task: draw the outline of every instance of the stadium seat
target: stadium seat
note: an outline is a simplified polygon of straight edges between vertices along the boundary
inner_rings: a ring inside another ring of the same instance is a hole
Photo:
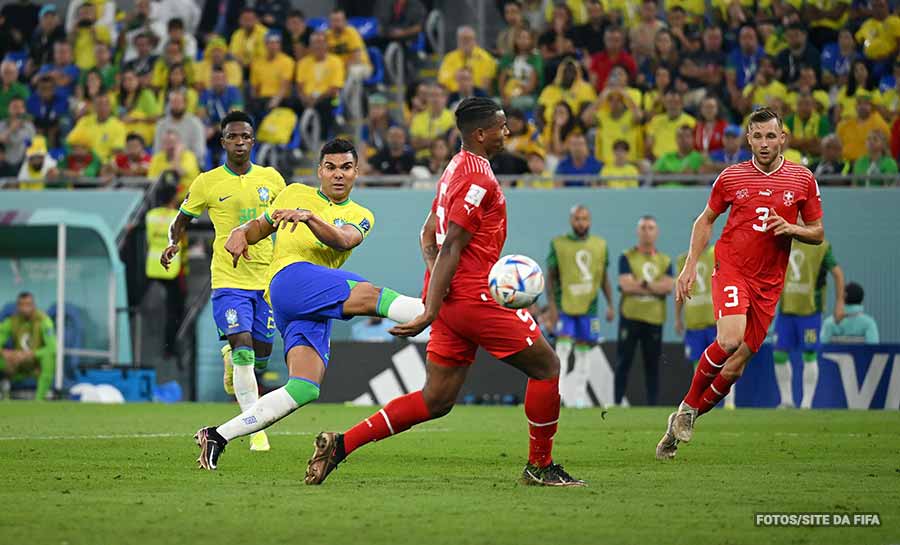
[[[327,18],[323,17],[312,17],[307,19],[306,23],[309,28],[316,32],[325,32],[328,28],[328,22]]]
[[[80,348],[84,347],[85,321],[84,317],[85,315],[84,311],[79,307],[67,302],[65,309],[65,345],[69,348]],[[69,355],[64,358],[64,383],[77,380],[79,373],[78,366],[80,362],[80,356]],[[47,314],[55,324],[56,314],[56,303],[47,308]]]
[[[380,49],[376,47],[367,47],[367,51],[373,68],[373,72],[371,76],[363,82],[367,86],[372,86],[380,84],[384,82],[384,74],[385,68],[383,55]]]
[[[373,17],[350,17],[348,20],[349,25],[353,26],[360,34],[364,41],[367,41],[378,36],[380,30],[378,24],[377,18]]]

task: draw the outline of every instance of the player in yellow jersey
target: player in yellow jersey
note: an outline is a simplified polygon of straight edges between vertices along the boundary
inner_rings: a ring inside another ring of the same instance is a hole
[[[266,212],[275,199],[285,189],[285,181],[275,169],[251,164],[250,152],[255,140],[252,118],[244,112],[232,111],[221,120],[222,145],[226,152],[226,162],[221,166],[199,175],[191,185],[187,196],[169,230],[169,244],[159,260],[167,268],[177,255],[179,247],[174,241],[181,240],[189,222],[207,210],[215,230],[211,267],[212,301],[213,314],[220,338],[229,342],[223,349],[226,392],[235,394],[242,411],[250,407],[258,400],[258,390],[254,368],[265,369],[269,359],[275,327],[271,308],[263,296],[267,283],[266,271],[273,254],[273,243],[271,239],[262,240],[248,253],[252,257],[233,267],[231,256],[225,251],[225,244],[232,229]],[[252,436],[250,450],[270,450],[265,433]]]
[[[274,256],[266,274],[269,280],[266,296],[272,305],[275,322],[284,340],[289,379],[284,386],[260,398],[254,405],[221,426],[202,428],[195,437],[201,450],[199,461],[201,468],[214,470],[225,445],[234,438],[258,432],[317,398],[330,357],[331,320],[336,319],[347,320],[356,316],[382,316],[400,323],[409,321],[425,312],[421,299],[404,296],[388,288],[375,287],[361,276],[338,269],[365,239],[374,225],[374,214],[349,198],[358,170],[357,152],[352,143],[343,139],[333,139],[323,146],[318,167],[319,189],[297,184],[290,185],[275,200],[265,213],[233,230],[224,248],[233,256],[233,267],[257,259],[251,249],[277,232]]]

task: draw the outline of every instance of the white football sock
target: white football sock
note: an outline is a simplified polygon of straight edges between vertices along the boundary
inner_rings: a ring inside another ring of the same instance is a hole
[[[726,396],[724,400],[725,402],[725,406],[729,408],[735,408],[735,394],[736,388],[733,384],[729,392]]]
[[[564,377],[568,374],[569,358],[573,348],[572,343],[567,339],[557,339],[555,350],[560,362],[560,377]]]
[[[575,381],[575,387],[574,389],[576,406],[585,407],[590,405],[590,399],[587,390],[590,369],[589,350],[583,347],[576,347],[574,353],[574,366],[572,374]]]
[[[810,409],[812,405],[813,400],[818,381],[819,373],[819,367],[817,359],[812,361],[804,362],[803,373],[803,392],[801,404],[801,408]]]
[[[242,411],[246,411],[259,399],[257,382],[254,369],[254,365],[233,365],[233,383],[236,399]]]
[[[259,399],[251,406],[236,417],[216,428],[218,433],[227,441],[256,432],[269,426],[295,411],[299,406],[286,389],[282,387],[267,394]]]
[[[403,295],[399,295],[391,303],[387,311],[387,318],[398,323],[405,323],[410,321],[424,313],[425,308],[422,299]]]
[[[791,362],[788,361],[784,363],[775,363],[775,373],[781,398],[781,404],[794,406],[794,402],[792,392],[792,371]]]

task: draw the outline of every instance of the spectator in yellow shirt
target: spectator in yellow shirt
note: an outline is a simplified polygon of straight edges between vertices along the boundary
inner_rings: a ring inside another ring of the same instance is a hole
[[[855,35],[856,40],[862,47],[863,53],[867,59],[874,61],[883,61],[896,54],[898,42],[900,38],[900,17],[891,14],[887,0],[871,0],[872,16],[865,20]]]
[[[458,70],[464,66],[469,67],[472,71],[476,86],[490,91],[494,90],[494,81],[497,69],[497,62],[490,53],[477,45],[474,28],[468,26],[462,26],[457,29],[457,48],[445,55],[438,72],[438,82],[451,92],[457,91],[455,76]]]
[[[447,107],[447,100],[448,96],[446,91],[440,84],[432,84],[428,86],[427,97],[427,109],[413,116],[410,127],[413,148],[417,151],[416,157],[421,160],[427,158],[430,152],[429,147],[432,140],[436,138],[444,138],[455,125],[455,119],[453,114]]]
[[[250,103],[250,110],[257,119],[262,119],[266,113],[280,106],[291,94],[291,84],[294,78],[295,62],[291,57],[282,52],[282,37],[280,32],[276,30],[270,30],[266,36],[266,56],[253,62],[250,71],[250,80],[252,92]]]
[[[597,96],[593,86],[583,78],[581,67],[573,58],[566,58],[560,63],[553,83],[545,87],[539,96],[536,117],[544,126],[551,123],[556,104],[560,102],[566,102],[572,112],[579,116],[583,108],[595,100]]]
[[[251,7],[246,7],[241,10],[239,18],[239,28],[232,33],[229,49],[233,57],[247,70],[252,61],[265,57],[265,36],[268,30],[265,26],[259,23],[255,10]]]
[[[618,140],[625,140],[629,145],[629,160],[636,163],[639,159],[639,146],[641,135],[641,128],[640,123],[641,113],[638,103],[642,95],[629,93],[627,87],[615,87],[607,85],[597,100],[582,113],[581,120],[586,127],[597,127],[594,150],[596,158],[605,164],[613,162],[614,158],[613,144]]]
[[[630,147],[628,142],[624,140],[617,140],[612,144],[613,155],[613,159],[612,163],[605,163],[600,173],[600,177],[621,177],[613,180],[604,180],[606,186],[612,188],[633,188],[639,186],[639,181],[637,177],[640,173],[638,168],[629,160],[630,154]],[[620,178],[624,176],[634,176],[627,178]]]
[[[741,112],[745,115],[760,107],[769,107],[777,100],[788,102],[788,89],[784,84],[776,79],[776,71],[773,59],[769,57],[762,57],[753,82],[743,89],[743,100]]]
[[[192,85],[194,80],[194,70],[193,61],[185,56],[183,50],[182,43],[173,41],[166,44],[163,55],[157,59],[154,65],[151,83],[152,87],[158,90],[165,89],[169,78],[169,72],[173,66],[179,65],[184,66],[186,82],[188,85]]]
[[[325,34],[328,45],[329,52],[338,56],[344,62],[347,79],[361,82],[371,76],[372,68],[365,44],[358,31],[353,27],[348,25],[346,15],[343,9],[338,8],[332,11],[329,17],[329,27]]]
[[[684,112],[682,97],[676,90],[670,89],[663,95],[663,102],[666,112],[653,116],[645,127],[645,154],[648,160],[652,161],[663,156],[667,153],[677,151],[676,139],[679,128],[686,125],[692,128],[697,124],[695,118]]]
[[[339,57],[328,52],[326,38],[323,32],[314,32],[310,37],[310,53],[297,62],[295,79],[297,96],[300,103],[300,111],[313,107],[319,114],[321,126],[321,137],[327,135],[333,123],[333,110],[336,100],[340,93],[345,81],[345,75],[344,64]]]
[[[96,6],[91,3],[84,3],[77,9],[77,18],[76,29],[70,34],[69,38],[73,46],[75,65],[81,70],[89,70],[97,64],[94,52],[95,47],[98,43],[111,44],[110,30],[105,26],[96,24]]]
[[[843,156],[845,160],[853,162],[866,154],[866,138],[871,131],[880,130],[886,134],[890,134],[890,129],[887,123],[880,114],[874,111],[871,96],[867,94],[857,94],[856,101],[856,116],[845,118],[838,123],[836,133],[844,145],[843,150]]]
[[[205,49],[203,59],[195,65],[194,70],[195,80],[194,84],[198,91],[202,91],[212,86],[212,70],[214,66],[221,66],[225,73],[228,85],[239,88],[243,87],[243,72],[240,63],[229,57],[227,44],[223,38],[216,36],[210,40]]]
[[[186,195],[194,179],[199,175],[200,171],[196,156],[192,151],[186,148],[177,132],[169,129],[163,136],[161,149],[155,152],[152,156],[147,175],[150,179],[157,179],[164,174],[168,173],[175,179],[178,189],[178,197],[181,201]]]
[[[88,114],[81,118],[73,128],[73,132],[82,131],[92,138],[91,150],[95,153],[103,164],[108,163],[116,152],[125,148],[126,131],[124,123],[116,117],[112,117],[112,109],[110,96],[105,93],[94,98],[94,113]]]

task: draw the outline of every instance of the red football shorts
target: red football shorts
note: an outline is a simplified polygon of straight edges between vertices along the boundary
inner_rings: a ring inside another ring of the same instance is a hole
[[[774,317],[781,291],[780,287],[774,288],[753,281],[736,271],[718,267],[712,277],[712,296],[716,321],[724,316],[744,314],[748,317],[744,337],[744,341],[753,352],[757,352],[764,341],[769,327]]]
[[[486,294],[481,294],[481,300],[464,299],[445,300],[437,318],[431,325],[430,339],[427,346],[427,356],[430,361],[444,366],[468,366],[473,363],[478,346],[482,347],[495,357],[501,359],[517,353],[532,345],[542,334],[532,315],[525,309],[514,310],[502,307]]]

